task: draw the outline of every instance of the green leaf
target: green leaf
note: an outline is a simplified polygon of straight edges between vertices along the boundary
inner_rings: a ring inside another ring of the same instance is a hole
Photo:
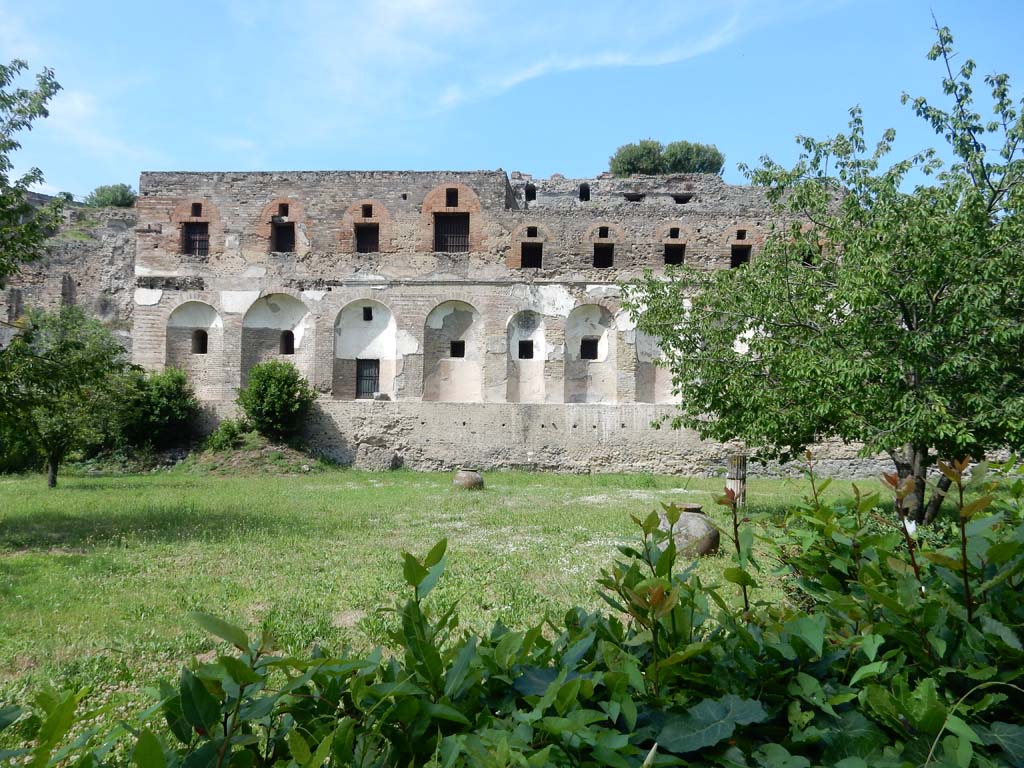
[[[1003,722],[996,722],[984,730],[979,729],[979,734],[984,744],[991,746],[998,746],[1006,753],[1013,765],[1024,765],[1024,726]]]
[[[774,743],[769,743],[761,746],[753,755],[754,760],[763,768],[810,768],[812,762],[801,756],[793,756],[784,746]]]
[[[232,680],[240,685],[251,685],[260,682],[262,679],[260,675],[246,664],[237,658],[226,656],[219,656],[217,662],[225,671]]]
[[[723,575],[726,581],[742,586],[751,587],[756,586],[756,583],[749,573],[741,568],[737,567],[729,567],[724,570]]]
[[[758,700],[740,698],[731,693],[717,700],[705,699],[682,715],[672,715],[668,717],[657,738],[659,747],[681,754],[692,752],[714,745],[732,736],[736,726],[763,722],[768,719],[768,714]]]
[[[478,657],[476,637],[470,637],[459,651],[453,664],[447,671],[445,678],[445,685],[444,692],[447,697],[457,698],[463,694],[463,686],[473,661]],[[510,636],[515,637],[514,633],[509,633],[506,638]]]
[[[182,713],[186,721],[202,736],[209,737],[211,729],[218,721],[220,716],[220,703],[194,674],[187,670],[183,670],[180,678],[179,691]]]
[[[163,750],[158,740],[149,729],[143,729],[140,734],[135,748],[132,754],[132,762],[140,768],[165,768],[166,762]]]
[[[301,765],[307,764],[312,758],[312,754],[308,744],[299,731],[297,727],[293,727],[288,732],[286,738],[293,759]]]
[[[823,651],[824,637],[827,620],[825,616],[820,614],[804,616],[786,623],[784,627],[789,634],[800,639],[814,654],[820,657]]]
[[[249,650],[249,642],[247,636],[243,630],[215,616],[201,612],[190,612],[189,617],[202,627],[206,631],[228,642],[243,652]]]
[[[303,768],[320,768],[329,757],[335,734],[333,730],[320,743],[315,753],[305,761]]]
[[[424,706],[425,711],[433,718],[457,723],[468,726],[472,723],[462,712],[447,704],[441,703],[435,703],[427,701]]]
[[[888,666],[888,661],[875,661],[860,667],[854,674],[850,681],[849,685],[853,686],[861,680],[870,677],[880,674],[886,670]]]
[[[427,555],[422,564],[428,569],[440,562],[445,554],[447,547],[447,539],[444,538],[437,542]]]
[[[1004,643],[1011,648],[1017,651],[1024,650],[1020,640],[1012,630],[1011,628],[987,615],[981,616],[981,626],[983,631],[988,635],[993,635],[997,637]]]
[[[49,764],[49,759],[54,750],[70,729],[74,721],[74,713],[80,700],[85,694],[84,690],[77,693],[69,693],[62,698],[57,700],[49,710],[36,735],[37,746],[32,752],[33,758],[29,765],[33,768],[41,768]]]
[[[418,599],[423,599],[434,587],[440,578],[446,566],[446,559],[442,556],[439,562],[429,568],[426,575],[416,587],[416,595]]]
[[[410,553],[403,553],[403,574],[407,584],[413,587],[418,587],[423,580],[427,577],[428,573],[427,569]]]
[[[12,705],[6,705],[0,709],[0,731],[2,731],[19,719],[24,710],[18,706]]]
[[[878,650],[884,643],[884,637],[880,635],[870,634],[862,637],[860,647],[870,661],[874,661],[876,655]]]

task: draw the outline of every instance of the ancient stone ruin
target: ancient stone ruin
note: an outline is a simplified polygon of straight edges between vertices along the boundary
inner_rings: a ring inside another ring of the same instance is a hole
[[[307,437],[316,449],[342,462],[363,466],[449,469],[468,462],[481,468],[518,467],[581,471],[707,472],[722,468],[728,447],[699,440],[693,433],[655,428],[652,423],[672,412],[676,396],[654,340],[639,333],[620,305],[620,282],[680,262],[708,269],[738,268],[757,255],[775,221],[761,189],[726,184],[715,174],[592,180],[540,179],[497,171],[470,172],[143,173],[135,210],[71,210],[67,225],[53,240],[48,259],[28,266],[0,297],[0,315],[13,319],[28,305],[82,304],[120,331],[136,363],[154,371],[173,365],[186,371],[212,422],[232,413],[235,395],[253,364],[274,358],[293,362],[321,394]],[[851,453],[824,453],[822,460],[848,461]]]

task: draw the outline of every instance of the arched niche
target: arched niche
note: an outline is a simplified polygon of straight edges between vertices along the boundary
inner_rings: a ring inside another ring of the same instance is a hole
[[[524,310],[511,317],[507,325],[507,356],[506,401],[511,402],[545,402],[545,363],[547,354],[544,317],[535,311]]]
[[[369,299],[360,299],[347,304],[337,316],[334,328],[334,351],[332,392],[336,399],[371,399],[378,393],[395,399],[395,383],[399,362],[396,322],[390,309],[382,303]]]
[[[636,364],[635,381],[636,398],[638,402],[659,403],[669,403],[678,402],[678,398],[673,393],[672,371],[659,363],[664,357],[655,338],[637,329],[635,339]]]
[[[185,372],[191,384],[200,398],[207,398],[217,383],[213,379],[220,376],[223,368],[223,322],[218,312],[213,306],[201,301],[187,301],[175,308],[168,317],[166,329],[165,354],[165,367],[175,367]]]
[[[589,304],[576,307],[567,317],[565,327],[565,347],[564,398],[566,403],[596,403],[615,402],[617,398],[617,341],[614,317],[608,310],[600,305]]]
[[[424,329],[424,377],[423,400],[466,402],[478,402],[483,400],[483,372],[484,344],[483,325],[479,312],[470,304],[460,301],[447,301],[435,307],[427,317]]]
[[[249,308],[243,318],[241,340],[241,360],[242,386],[246,383],[248,371],[256,364],[270,360],[281,360],[292,363],[307,379],[311,379],[313,364],[313,318],[305,304],[295,297],[281,293],[275,293],[257,299]]]

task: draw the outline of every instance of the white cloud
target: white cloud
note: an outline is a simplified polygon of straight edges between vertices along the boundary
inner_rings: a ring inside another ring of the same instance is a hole
[[[111,110],[102,105],[93,93],[80,89],[60,91],[53,99],[49,106],[50,116],[44,124],[44,130],[56,132],[67,142],[99,159],[122,162],[127,160],[139,163],[153,160],[156,155],[150,150],[123,141],[117,138],[115,130],[107,116],[111,114]]]

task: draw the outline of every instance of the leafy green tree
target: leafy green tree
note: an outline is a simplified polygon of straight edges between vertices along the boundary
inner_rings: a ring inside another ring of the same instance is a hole
[[[637,143],[627,144],[619,147],[609,161],[609,167],[615,177],[626,177],[634,175],[657,175],[665,172],[665,166],[662,143],[648,138]]]
[[[199,411],[199,405],[194,392],[184,372],[175,368],[170,368],[158,373],[144,374],[134,370],[127,379],[116,438],[118,442],[131,447],[163,447],[186,441],[191,436],[191,425]]]
[[[117,184],[98,186],[84,198],[84,204],[89,207],[119,207],[128,208],[134,205],[137,196],[131,185],[121,183]]]
[[[890,129],[873,149],[867,146],[860,110],[852,110],[849,132],[824,141],[801,137],[802,155],[789,170],[766,158],[751,174],[792,223],[774,231],[753,263],[734,270],[712,271],[679,268],[666,283],[649,275],[628,287],[629,303],[640,329],[658,338],[683,401],[673,425],[692,427],[706,438],[744,440],[762,456],[788,459],[823,437],[863,443],[865,452],[889,454],[900,479],[913,487],[901,500],[901,512],[921,522],[934,518],[950,480],[944,476],[926,505],[926,476],[936,461],[980,457],[989,449],[1024,446],[1024,295],[1021,143],[1024,121],[1010,97],[1007,75],[986,77],[994,103],[988,119],[975,112],[971,80],[975,65],[970,59],[954,69],[952,35],[943,27],[928,58],[945,63],[944,91],[953,101],[948,110],[904,96],[948,143],[955,159],[947,168],[932,149],[883,168],[894,134]],[[909,172],[924,171],[926,183],[904,192]]]
[[[663,153],[665,172],[670,173],[701,173],[720,174],[725,164],[725,156],[713,145],[683,141],[676,141],[665,146]]]
[[[247,384],[239,393],[237,401],[249,421],[258,432],[273,439],[285,439],[298,435],[317,395],[303,376],[291,363],[275,360],[257,364],[249,371]]]
[[[9,424],[13,421],[30,435],[44,456],[48,467],[48,485],[55,488],[59,466],[70,453],[100,440],[110,409],[110,397],[117,385],[118,376],[125,368],[124,349],[99,321],[85,316],[78,307],[65,307],[56,313],[31,309],[24,318],[22,331],[0,355],[0,384],[5,395],[9,395],[2,418]]]
[[[46,105],[60,88],[51,70],[45,69],[36,76],[34,89],[15,86],[15,80],[28,68],[25,61],[16,59],[7,65],[0,64],[0,285],[17,270],[19,264],[37,259],[43,250],[43,243],[59,221],[62,201],[58,199],[43,208],[34,208],[26,197],[30,187],[43,181],[42,172],[37,168],[32,168],[19,178],[12,178],[13,166],[11,156],[20,146],[17,136],[21,131],[30,130],[34,121],[48,116]]]

